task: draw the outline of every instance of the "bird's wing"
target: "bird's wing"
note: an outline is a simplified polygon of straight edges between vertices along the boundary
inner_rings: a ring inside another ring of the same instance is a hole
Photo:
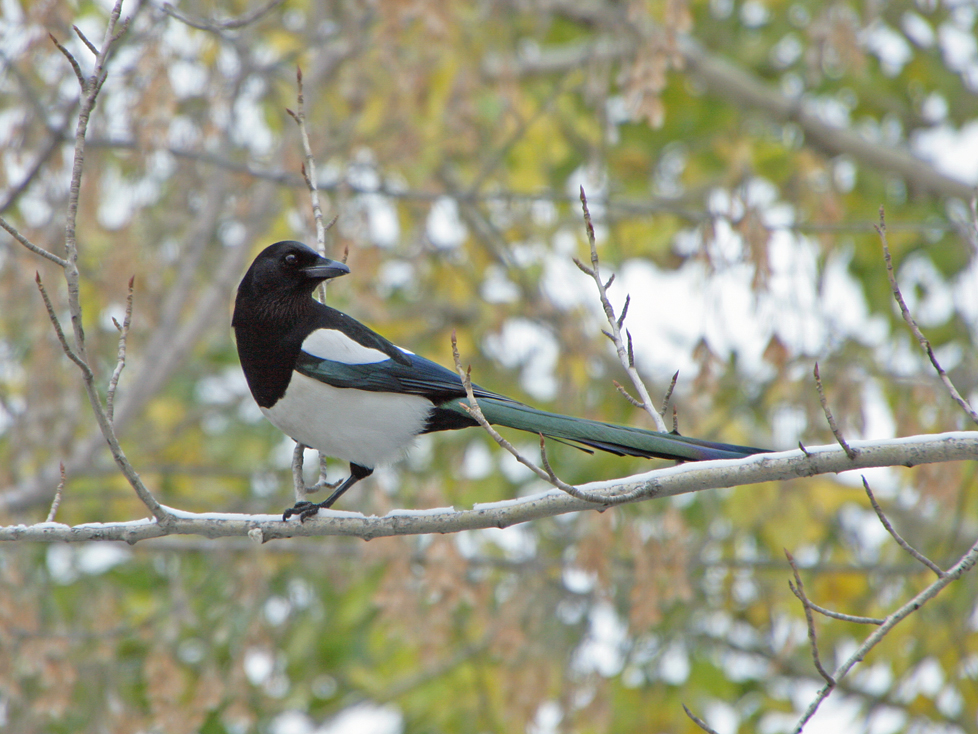
[[[437,405],[447,400],[464,397],[465,392],[459,376],[453,371],[420,356],[401,351],[399,360],[389,359],[369,363],[353,364],[330,360],[301,351],[295,366],[297,372],[334,387],[356,389],[367,391],[419,395],[427,398]],[[501,400],[509,399],[473,385],[475,397],[491,397]]]

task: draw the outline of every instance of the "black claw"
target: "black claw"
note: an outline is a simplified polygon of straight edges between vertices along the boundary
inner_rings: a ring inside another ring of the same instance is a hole
[[[283,522],[288,520],[292,515],[300,515],[300,521],[304,521],[308,517],[318,511],[319,505],[317,505],[308,501],[299,501],[294,506],[287,509],[283,512]],[[316,508],[311,513],[309,512],[311,508]]]
[[[318,513],[321,506],[320,504],[313,504],[312,506],[302,510],[299,514],[300,523],[304,523],[307,519],[314,516]]]

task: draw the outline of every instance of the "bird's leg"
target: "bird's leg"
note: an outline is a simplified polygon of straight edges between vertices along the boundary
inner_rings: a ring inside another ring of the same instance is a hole
[[[285,510],[283,514],[283,521],[287,521],[292,515],[298,515],[301,523],[318,513],[319,509],[331,507],[349,488],[362,479],[372,474],[373,469],[350,463],[351,476],[335,489],[327,499],[319,503],[314,503],[307,501],[299,501],[292,507]]]

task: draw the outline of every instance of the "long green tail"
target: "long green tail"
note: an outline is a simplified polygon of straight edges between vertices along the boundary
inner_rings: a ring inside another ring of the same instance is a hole
[[[493,425],[499,425],[568,441],[614,454],[685,461],[698,461],[718,459],[736,459],[759,453],[765,453],[770,450],[707,441],[678,435],[566,416],[539,410],[513,401],[485,396],[477,396],[478,403],[486,419]],[[461,405],[462,400],[454,400],[440,407],[466,414]]]

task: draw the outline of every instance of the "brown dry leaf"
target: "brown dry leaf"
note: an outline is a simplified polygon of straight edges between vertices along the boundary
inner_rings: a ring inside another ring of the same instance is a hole
[[[763,357],[766,362],[775,366],[778,370],[779,374],[783,373],[790,356],[790,352],[780,338],[775,334],[770,339],[763,353]]]
[[[638,631],[649,629],[661,621],[663,610],[674,602],[692,600],[693,592],[689,579],[690,565],[690,538],[681,514],[674,507],[669,507],[657,518],[651,532],[645,538],[644,528],[630,526],[628,530],[630,544],[635,563],[634,578],[630,596],[631,603],[629,616],[632,629]]]
[[[598,589],[608,589],[611,583],[611,571],[612,555],[610,551],[615,545],[616,510],[610,509],[602,513],[589,513],[584,519],[587,525],[584,536],[578,545],[575,561],[576,565],[585,571],[595,574]]]

